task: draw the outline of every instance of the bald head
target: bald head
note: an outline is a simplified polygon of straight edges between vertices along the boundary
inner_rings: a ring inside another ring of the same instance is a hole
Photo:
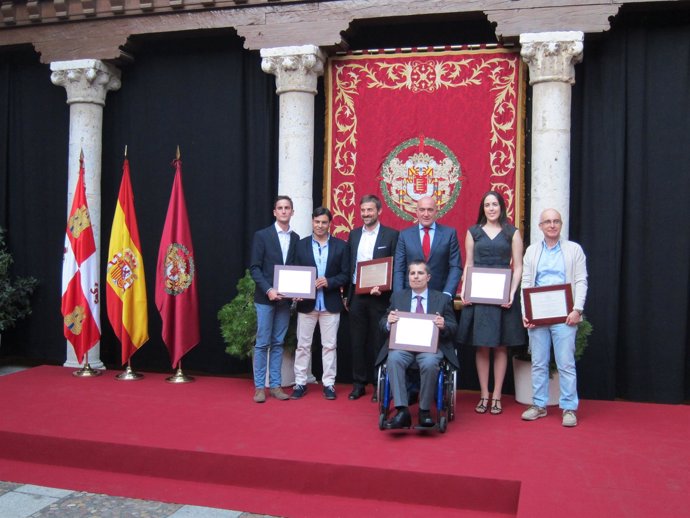
[[[544,237],[548,244],[554,244],[559,240],[562,226],[562,219],[561,215],[557,210],[549,208],[542,211],[539,221],[539,226],[544,235]]]

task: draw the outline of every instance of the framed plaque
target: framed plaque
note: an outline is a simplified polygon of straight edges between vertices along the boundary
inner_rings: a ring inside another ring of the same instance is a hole
[[[436,353],[438,346],[439,328],[433,323],[437,315],[433,314],[429,314],[406,312],[398,312],[399,321],[391,325],[391,329],[389,343],[389,349],[396,349],[417,352],[421,352]]]
[[[472,266],[467,268],[467,277],[465,283],[465,299],[473,303],[489,304],[498,305],[507,304],[509,300],[510,288],[512,273],[512,269],[477,267]]]
[[[564,323],[568,315],[573,310],[573,301],[572,288],[570,284],[560,284],[556,285],[528,288],[523,288],[523,295],[526,319],[531,323],[538,326]]]
[[[274,279],[273,286],[281,295],[293,298],[314,299],[316,295],[315,283],[316,277],[316,268],[312,266],[302,266],[276,265],[274,268]]]
[[[375,259],[367,261],[362,261],[357,264],[355,294],[369,294],[374,287],[378,287],[381,292],[390,291],[392,286],[392,276],[393,256]]]

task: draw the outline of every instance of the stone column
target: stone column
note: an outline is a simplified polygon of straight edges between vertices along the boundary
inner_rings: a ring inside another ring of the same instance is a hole
[[[583,32],[572,31],[525,34],[520,34],[521,56],[528,65],[533,97],[532,111],[531,192],[530,241],[535,242],[543,237],[538,225],[540,213],[547,208],[555,208],[561,213],[564,221],[562,236],[567,239],[569,232],[571,108],[572,85],[575,81],[574,65],[582,60],[583,46]]]
[[[288,195],[293,199],[295,210],[291,225],[301,237],[311,234],[311,214],[313,209],[314,121],[314,97],[317,92],[317,78],[323,74],[325,58],[319,48],[313,45],[302,46],[261,49],[262,63],[262,71],[276,75],[276,93],[280,96],[279,135],[279,182],[278,193]]]
[[[78,178],[80,151],[84,152],[86,194],[100,264],[101,210],[101,165],[103,108],[107,91],[120,89],[120,70],[98,60],[87,59],[51,63],[51,80],[53,84],[65,87],[67,94],[67,103],[70,107],[70,124],[69,133],[67,214],[70,210]],[[88,352],[88,363],[94,368],[104,368],[100,357],[100,342]],[[68,341],[65,367],[80,367],[72,346]],[[99,305],[103,301],[104,291],[101,289]]]

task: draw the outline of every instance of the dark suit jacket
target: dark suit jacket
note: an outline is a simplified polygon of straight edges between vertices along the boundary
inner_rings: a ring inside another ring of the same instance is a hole
[[[284,265],[283,261],[279,238],[274,223],[272,225],[256,232],[253,237],[250,262],[250,272],[252,277],[256,284],[254,299],[256,303],[265,304],[274,304],[268,298],[266,294],[273,286],[274,272],[275,265]],[[295,252],[299,237],[295,232],[291,232],[290,241],[287,257],[285,264],[294,264]]]
[[[462,275],[462,263],[457,234],[454,228],[436,223],[428,265],[431,276],[429,288],[450,294],[454,298]],[[393,292],[408,287],[407,276],[407,269],[409,262],[416,260],[424,260],[424,256],[419,231],[419,226],[416,224],[400,232],[395,254],[394,265]]]
[[[443,352],[446,359],[457,368],[461,367],[454,348],[454,339],[457,328],[457,323],[453,309],[451,299],[439,291],[429,289],[428,294],[429,299],[427,302],[427,314],[433,314],[438,313],[444,317],[445,321],[444,329],[440,331],[438,348]],[[402,290],[393,292],[388,309],[380,321],[380,325],[382,332],[388,335],[387,322],[388,314],[393,310],[411,312],[412,293],[411,289],[407,288]],[[389,341],[387,339],[380,351],[376,360],[376,365],[383,363],[387,357]]]
[[[344,308],[341,295],[340,288],[347,285],[349,270],[349,252],[347,242],[330,235],[328,246],[328,258],[326,266],[325,275],[328,282],[328,287],[324,289],[324,300],[327,311],[331,313],[340,313]],[[298,241],[295,254],[295,264],[299,266],[316,266],[313,253],[312,242],[312,234]],[[307,313],[313,311],[315,304],[315,300],[303,300],[297,304],[297,310],[302,313]]]
[[[374,248],[373,259],[377,259],[394,255],[398,239],[398,231],[391,228],[381,225],[377,237]],[[350,253],[350,277],[349,275],[350,286],[348,292],[348,300],[352,300],[355,287],[351,282],[357,266],[357,253],[362,234],[363,228],[359,227],[350,231],[348,242]],[[382,296],[386,296],[385,292]]]

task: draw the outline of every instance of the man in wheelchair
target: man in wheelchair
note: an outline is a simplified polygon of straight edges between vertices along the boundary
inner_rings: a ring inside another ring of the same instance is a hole
[[[392,293],[387,313],[381,320],[382,332],[389,334],[391,325],[399,320],[398,311],[437,314],[434,323],[439,329],[438,349],[436,353],[414,352],[395,349],[389,351],[387,339],[378,356],[375,364],[380,365],[387,359],[387,368],[393,400],[397,411],[395,415],[385,423],[385,428],[390,429],[410,428],[412,420],[408,405],[408,395],[406,383],[406,369],[414,362],[418,363],[420,374],[419,412],[419,426],[424,427],[434,427],[435,423],[430,410],[433,403],[440,362],[445,357],[455,368],[459,368],[459,362],[454,349],[453,342],[457,326],[451,300],[446,294],[427,288],[431,276],[425,261],[412,261],[408,266],[408,282],[410,287]]]

